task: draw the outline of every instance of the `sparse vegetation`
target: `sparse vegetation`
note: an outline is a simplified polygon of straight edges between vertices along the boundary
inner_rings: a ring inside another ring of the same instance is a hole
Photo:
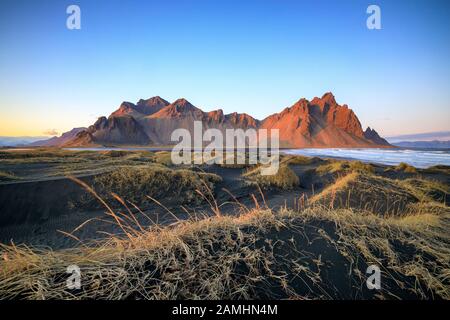
[[[336,182],[326,188],[320,193],[311,198],[311,203],[318,203],[333,208],[351,208],[376,213],[387,216],[396,216],[414,213],[417,209],[414,204],[423,201],[430,201],[431,199],[426,197],[426,194],[420,189],[412,188],[410,183],[401,182],[367,173],[355,171],[347,175],[337,179]]]
[[[225,152],[223,152],[221,157],[222,161],[222,163],[218,164],[220,167],[225,168],[238,169],[253,168],[257,166],[256,164],[250,164],[249,157],[249,153],[247,152],[236,152],[231,156],[230,156]],[[218,158],[221,155],[217,155]]]
[[[181,199],[186,203],[202,201],[202,197],[197,190],[207,195],[207,188],[214,191],[214,185],[222,179],[219,176],[207,173],[195,172],[189,170],[181,169],[177,170],[158,165],[127,166],[118,168],[110,172],[95,177],[93,187],[100,196],[106,199],[112,200],[112,194],[120,195],[125,200],[141,206],[146,204],[152,201],[147,196],[158,199],[163,199],[167,200],[174,197]],[[95,198],[90,197],[91,201],[95,201]]]
[[[346,209],[333,210],[322,208],[305,209],[300,211],[284,210],[277,212],[262,208],[247,211],[235,216],[216,216],[206,219],[181,222],[171,227],[154,226],[147,230],[128,232],[126,237],[113,237],[106,241],[64,251],[35,250],[21,246],[1,246],[2,259],[0,263],[0,296],[4,298],[49,299],[216,299],[294,298],[299,299],[364,298],[395,299],[399,297],[450,299],[450,284],[447,276],[450,271],[450,248],[444,244],[449,244],[449,214],[419,216],[387,219]],[[372,264],[380,265],[383,271],[383,287],[374,293],[364,287],[366,267]],[[64,275],[67,265],[77,264],[83,272],[82,289],[77,291],[67,289]]]
[[[450,166],[440,165],[435,165],[437,166],[432,166],[426,169],[421,170],[425,173],[434,174],[443,174],[450,175]]]
[[[407,173],[417,173],[417,169],[414,167],[409,165],[409,164],[402,162],[401,163],[397,165],[394,169],[396,171],[401,171]]]
[[[18,179],[18,177],[13,174],[9,172],[0,171],[0,182],[5,181],[14,181]]]
[[[9,151],[0,151],[0,162],[11,163],[7,160],[14,160],[14,163],[58,162],[79,160],[86,159],[94,159],[98,160],[104,158],[110,158],[109,151],[104,152],[90,151],[85,150],[75,151],[67,150],[56,148],[34,148],[32,149],[21,149]]]
[[[321,165],[317,167],[316,172],[321,175],[330,174],[336,174],[349,173],[354,171],[361,172],[374,173],[375,171],[374,167],[370,164],[366,164],[359,161],[352,161],[332,160],[328,160],[328,163]]]
[[[118,157],[124,157],[131,154],[129,153],[131,152],[119,150],[109,150],[107,151],[101,152],[101,154],[107,157],[117,158]]]
[[[323,161],[319,158],[315,157],[309,157],[297,155],[287,155],[282,158],[281,163],[284,163],[288,165],[307,165]]]
[[[171,152],[167,151],[160,151],[155,153],[155,162],[167,166],[171,166],[172,164],[171,156]]]
[[[113,150],[100,152],[96,151],[74,151],[46,148],[48,149],[33,149],[21,151],[4,152],[0,152],[0,171],[10,171],[14,170],[20,173],[18,177],[25,181],[68,176],[69,175],[76,176],[100,174],[110,171],[118,167],[130,165],[145,165],[156,162],[154,153],[146,151],[125,151]]]
[[[299,177],[295,173],[289,166],[281,164],[276,174],[272,175],[261,175],[261,167],[259,166],[251,170],[244,175],[250,183],[256,183],[264,189],[270,188],[272,187],[285,190],[289,190],[294,188],[298,186],[300,182]]]
[[[450,193],[450,188],[447,186],[437,181],[421,178],[411,178],[399,181],[400,184],[409,188],[413,194],[424,202],[430,201],[434,201],[448,203],[448,197]]]

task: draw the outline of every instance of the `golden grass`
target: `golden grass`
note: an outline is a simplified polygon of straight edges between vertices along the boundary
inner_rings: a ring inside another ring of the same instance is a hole
[[[310,199],[311,203],[319,204],[333,208],[350,208],[373,212],[387,216],[393,215],[394,216],[410,214],[422,212],[422,208],[429,210],[426,205],[436,200],[443,201],[430,196],[433,191],[437,190],[443,193],[439,195],[445,198],[445,187],[436,182],[423,179],[394,180],[378,176],[368,173],[354,171],[345,176],[339,178],[332,184],[324,189],[321,193],[317,194]],[[440,211],[441,207],[437,205],[433,208]]]
[[[50,149],[35,149],[23,151],[0,152],[0,164],[1,170],[7,171],[24,172],[20,178],[23,180],[39,180],[45,178],[63,177],[68,175],[77,176],[98,174],[110,171],[120,166],[143,165],[156,162],[154,153],[146,151],[120,151],[116,150],[106,151],[74,151],[58,149]]]
[[[414,167],[406,163],[402,162],[395,167],[394,168],[395,171],[401,171],[407,173],[417,173],[417,169]]]
[[[261,167],[259,166],[248,171],[244,176],[250,183],[257,183],[261,187],[265,189],[273,187],[284,190],[290,190],[298,186],[300,182],[298,177],[293,170],[286,165],[280,165],[280,166],[276,174],[272,175],[261,175],[260,171]]]
[[[375,171],[374,167],[370,164],[366,164],[359,161],[354,161],[332,160],[328,160],[328,163],[321,165],[316,168],[316,172],[321,175],[329,174],[344,173],[348,173],[354,171],[361,172],[374,173]]]
[[[407,188],[418,198],[425,202],[435,200],[433,201],[441,202],[445,203],[448,196],[450,192],[449,186],[437,181],[432,180],[418,177],[416,178],[411,178],[403,180],[399,180],[398,183],[403,186]]]
[[[140,165],[119,167],[107,173],[96,176],[93,181],[93,189],[103,198],[110,200],[114,200],[112,194],[120,195],[125,200],[139,206],[144,206],[154,201],[148,197],[168,200],[172,198],[177,199],[181,199],[183,203],[201,202],[202,198],[197,192],[197,190],[206,193],[206,187],[213,190],[216,183],[222,181],[221,177],[214,174],[198,172],[185,169],[171,169],[161,165],[150,164],[148,165]],[[92,196],[82,200],[83,204],[88,206],[97,202]]]
[[[31,249],[23,246],[2,246],[0,268],[0,297],[28,299],[231,299],[280,298],[325,299],[336,298],[398,298],[405,297],[450,299],[450,286],[448,278],[450,271],[450,215],[426,215],[387,219],[346,209],[333,210],[314,207],[298,211],[283,209],[277,212],[264,208],[249,210],[235,216],[218,215],[200,220],[181,221],[171,226],[154,226],[142,231],[136,230],[125,238],[115,237],[73,249],[56,251]],[[377,264],[383,271],[382,289],[375,295],[364,290],[365,270],[369,264]],[[80,267],[82,275],[82,290],[74,291],[66,287],[66,267],[74,264]],[[341,271],[330,277],[339,265]]]
[[[107,157],[117,158],[118,157],[124,157],[130,154],[130,152],[122,150],[110,150],[106,151],[101,151],[100,154]]]
[[[167,151],[158,151],[160,152],[155,152],[155,154],[154,161],[157,163],[162,164],[166,166],[171,166],[172,164],[171,156],[171,152]]]

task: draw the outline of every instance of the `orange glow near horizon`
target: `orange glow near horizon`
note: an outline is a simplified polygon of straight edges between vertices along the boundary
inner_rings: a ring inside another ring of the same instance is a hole
[[[0,136],[21,137],[21,136],[34,137],[44,137],[46,136],[51,137],[55,135],[59,135],[70,130],[75,127],[82,127],[77,122],[72,120],[70,121],[62,119],[56,121],[53,119],[48,119],[25,117],[5,116],[0,114]],[[56,134],[50,134],[54,129]]]

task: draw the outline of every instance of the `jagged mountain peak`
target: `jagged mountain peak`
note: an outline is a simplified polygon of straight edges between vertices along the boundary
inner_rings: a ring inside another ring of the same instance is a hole
[[[380,136],[376,130],[369,127],[368,126],[364,132],[364,137],[369,140],[379,145],[389,145],[389,143],[385,139]]]
[[[118,109],[110,115],[119,116],[129,115],[137,118],[151,115],[159,111],[170,103],[158,96],[156,96],[145,100],[141,98],[136,104],[126,101],[122,102]]]
[[[327,93],[323,94],[322,98],[320,99],[327,103],[331,104],[333,105],[338,103],[336,102],[334,94],[331,92],[325,92]]]
[[[189,115],[193,117],[202,117],[203,113],[200,109],[196,107],[184,98],[180,98],[158,111],[158,112],[151,115],[151,118],[177,118],[184,117]]]
[[[140,99],[137,103],[137,105],[141,105],[149,107],[163,107],[169,105],[170,103],[164,99],[159,96],[155,96],[147,99]]]
[[[195,108],[187,99],[183,98],[180,98],[178,99],[171,104],[178,107],[189,108]]]

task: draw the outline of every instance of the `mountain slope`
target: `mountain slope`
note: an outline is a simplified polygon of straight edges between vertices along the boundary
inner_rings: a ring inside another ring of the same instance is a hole
[[[83,127],[79,127],[81,128],[75,128],[67,132],[63,133],[60,137],[56,137],[56,136],[49,139],[41,140],[29,144],[29,146],[61,146],[67,143],[75,138],[77,134],[87,129]]]
[[[354,112],[345,105],[341,106],[336,103],[334,96],[330,93],[325,93],[322,98],[314,98],[311,102],[305,99],[301,99],[291,107],[284,109],[281,113],[277,113],[268,117],[262,121],[261,128],[270,129],[280,129],[280,146],[286,147],[372,147],[389,144],[380,140],[374,141],[375,136],[365,136],[360,123]]]
[[[101,145],[143,145],[150,144],[151,141],[135,118],[129,115],[120,116],[112,115],[109,118],[101,117],[97,120],[95,124],[89,127],[88,129],[78,133],[71,141],[67,142],[64,146],[69,147],[75,147]]]

